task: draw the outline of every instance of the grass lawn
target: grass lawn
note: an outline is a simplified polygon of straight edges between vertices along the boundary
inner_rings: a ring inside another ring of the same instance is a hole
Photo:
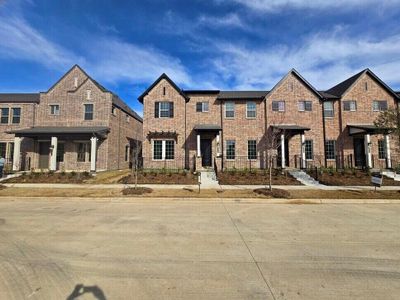
[[[310,170],[306,172],[312,177],[318,180],[322,184],[332,186],[371,186],[371,175],[366,172],[359,170],[332,171],[324,170],[321,175],[321,172],[319,172],[317,177],[314,170]],[[400,182],[386,177],[383,177],[383,186],[400,186]]]
[[[256,171],[227,171],[218,173],[218,179],[220,184],[225,185],[265,185],[267,182],[268,184],[269,176],[268,170],[264,171]],[[279,170],[272,170],[272,185],[302,185],[294,178],[287,172],[283,172]]]

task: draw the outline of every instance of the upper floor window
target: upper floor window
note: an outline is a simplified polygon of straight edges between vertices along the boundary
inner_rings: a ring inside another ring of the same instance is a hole
[[[60,105],[56,104],[52,104],[51,106],[50,104],[50,114],[53,115],[59,115],[60,113]]]
[[[21,108],[12,108],[12,124],[18,124],[20,123],[21,115]]]
[[[281,101],[283,100],[279,101],[272,101],[272,111],[284,112],[285,110],[285,101]]]
[[[86,93],[86,98],[87,100],[91,100],[91,90],[87,90]]]
[[[207,102],[197,102],[196,105],[196,112],[208,112],[209,110],[209,103]]]
[[[383,100],[374,100],[373,103],[373,111],[385,111],[389,108],[388,107],[387,101]]]
[[[357,109],[357,105],[355,100],[348,100],[343,102],[343,110],[346,111],[356,111]]]
[[[228,118],[234,118],[235,116],[235,103],[233,102],[226,102],[225,105],[225,117]]]
[[[94,114],[93,109],[93,107],[94,109],[93,104],[84,104],[84,120],[93,120],[93,116]]]
[[[155,118],[173,118],[174,114],[174,107],[173,102],[169,102],[166,101],[162,102],[155,102]]]
[[[312,111],[312,101],[299,101],[298,104],[298,110],[301,111]]]
[[[256,103],[254,102],[247,102],[246,107],[246,117],[249,118],[256,118]]]
[[[1,114],[0,123],[3,124],[8,124],[9,122],[9,108],[1,108]]]
[[[334,109],[333,102],[331,101],[327,101],[323,103],[324,117],[327,118],[333,118],[334,116]]]

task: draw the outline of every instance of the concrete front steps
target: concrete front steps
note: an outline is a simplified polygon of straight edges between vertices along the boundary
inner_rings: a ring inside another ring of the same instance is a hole
[[[395,173],[397,172],[389,171],[383,171],[382,173],[383,175],[396,181],[400,181],[400,175],[398,174]]]
[[[213,169],[206,169],[204,170],[200,170],[201,186],[201,188],[210,189],[220,189],[220,186],[215,173]]]
[[[305,172],[301,170],[293,169],[294,170],[289,170],[289,174],[291,175],[297,180],[301,183],[306,186],[321,188],[327,187],[325,185],[321,184]]]

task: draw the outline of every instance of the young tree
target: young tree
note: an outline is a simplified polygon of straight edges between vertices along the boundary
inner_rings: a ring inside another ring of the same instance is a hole
[[[392,108],[385,111],[382,111],[378,116],[374,122],[374,125],[382,130],[383,132],[388,131],[396,136],[400,146],[400,112],[398,108]]]
[[[132,174],[130,175],[134,177],[134,186],[135,190],[137,188],[138,180],[138,173],[142,166],[142,156],[141,158],[142,152],[142,142],[137,140],[134,140],[132,144],[133,147],[131,153],[132,163],[131,172]]]

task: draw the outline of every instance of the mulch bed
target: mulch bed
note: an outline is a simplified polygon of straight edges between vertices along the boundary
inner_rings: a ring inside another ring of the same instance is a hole
[[[264,172],[260,171],[254,172],[242,172],[238,171],[234,172],[230,171],[227,171],[218,173],[218,179],[220,184],[225,185],[263,185],[268,184],[269,180],[269,175],[268,171]],[[286,172],[283,173],[279,170],[274,170],[272,174],[272,185],[301,185],[301,183],[299,182],[288,173]]]
[[[123,190],[122,189],[122,194],[125,195],[142,195],[148,193],[152,193],[153,190],[149,188],[143,187],[139,187],[135,188],[127,188]]]
[[[320,182],[321,184],[333,186],[371,186],[371,175],[366,172],[359,170],[349,171],[333,171],[332,172],[328,171],[319,172],[317,178],[315,171],[308,171],[309,175]],[[383,186],[400,186],[400,182],[386,177],[384,175],[383,180]]]
[[[3,183],[67,183],[84,183],[85,180],[92,178],[91,174],[87,172],[53,173],[52,172],[40,173],[32,172],[34,173],[24,174],[18,177],[8,179]]]
[[[190,185],[198,183],[198,177],[192,173],[188,172],[172,173],[150,172],[138,173],[138,184],[179,184]],[[122,178],[117,182],[127,184],[135,184],[135,176],[129,175]]]
[[[289,192],[286,190],[278,189],[274,189],[270,190],[265,188],[259,188],[261,189],[257,189],[253,190],[255,193],[261,195],[273,198],[282,198],[289,199],[291,196],[290,192]]]

